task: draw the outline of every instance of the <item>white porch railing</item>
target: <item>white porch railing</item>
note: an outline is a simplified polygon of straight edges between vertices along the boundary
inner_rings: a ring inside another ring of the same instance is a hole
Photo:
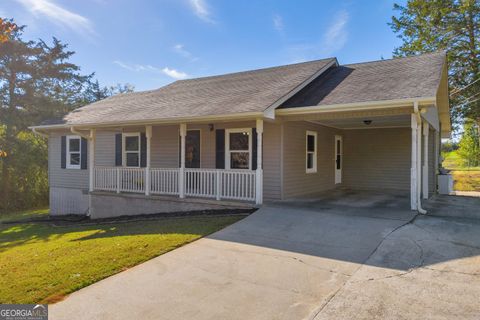
[[[177,195],[179,194],[179,169],[177,168],[168,169],[164,168],[151,168],[150,171],[150,193],[154,194]]]
[[[218,200],[225,199],[251,201],[255,201],[256,193],[256,176],[255,171],[245,170],[203,169],[198,169],[186,168],[184,171],[184,184],[180,183],[180,168],[149,168],[101,167],[94,167],[94,190],[121,192],[147,193],[145,189],[146,175],[149,174],[150,182],[149,193],[163,195],[180,195],[180,188],[183,184],[185,196],[195,197],[214,198]]]

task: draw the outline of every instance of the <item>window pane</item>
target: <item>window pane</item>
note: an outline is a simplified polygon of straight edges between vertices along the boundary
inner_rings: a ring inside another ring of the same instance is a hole
[[[341,168],[341,155],[337,155],[336,162],[336,169],[340,170]]]
[[[313,153],[308,153],[307,156],[307,169],[313,169],[314,155]]]
[[[125,138],[125,150],[128,151],[139,151],[139,141],[138,136],[128,136],[126,137]]]
[[[185,168],[200,168],[200,131],[194,130],[196,131],[187,131],[185,147]]]
[[[307,135],[307,151],[312,152],[316,151],[315,150],[315,136],[313,135]]]
[[[80,151],[80,139],[75,138],[73,139],[69,139],[69,151],[72,152],[76,152]]]
[[[233,152],[229,155],[231,155],[230,168],[233,169],[249,169],[249,153],[247,152]]]
[[[230,150],[249,150],[249,144],[248,146],[249,140],[249,133],[247,132],[239,132],[237,133],[230,133],[229,141],[230,143]]]
[[[139,165],[139,154],[137,153],[126,153],[126,166],[138,167]]]
[[[70,165],[79,165],[80,163],[80,154],[78,153],[71,153],[70,156]]]

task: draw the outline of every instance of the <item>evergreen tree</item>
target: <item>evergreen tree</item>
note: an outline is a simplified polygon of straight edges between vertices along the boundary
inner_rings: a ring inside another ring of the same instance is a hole
[[[392,29],[404,43],[394,51],[394,56],[406,56],[443,50],[447,51],[449,66],[449,82],[452,111],[452,119],[456,125],[464,118],[473,119],[480,124],[480,1],[476,0],[408,0],[405,6],[394,4],[394,10],[399,12],[399,16],[393,16],[390,25]]]

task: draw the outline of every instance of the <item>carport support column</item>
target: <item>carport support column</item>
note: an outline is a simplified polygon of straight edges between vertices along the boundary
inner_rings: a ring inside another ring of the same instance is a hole
[[[411,210],[417,210],[417,134],[418,130],[417,129],[418,125],[417,121],[417,117],[415,113],[411,113],[411,130],[412,128],[411,137],[411,197],[410,195],[411,201]]]
[[[93,192],[94,190],[94,178],[95,180],[94,174],[95,174],[94,170],[95,148],[96,132],[95,128],[90,130],[89,145],[89,192]]]
[[[428,161],[429,139],[429,124],[425,121],[423,124],[423,153],[424,151],[423,160],[423,172],[422,187],[423,199],[428,199],[429,193],[429,168]]]
[[[146,146],[147,150],[146,154],[147,160],[146,158],[145,179],[145,195],[150,195],[150,190],[151,186],[150,179],[151,156],[151,144],[152,130],[152,126],[146,126],[145,130],[146,130],[145,134],[146,138]]]
[[[257,157],[256,182],[256,204],[260,206],[263,202],[263,171],[262,154],[263,146],[262,148],[263,134],[263,128],[264,128],[262,119],[256,119],[257,145]]]
[[[185,198],[185,142],[187,130],[187,126],[186,123],[181,123],[183,124],[180,124],[180,156],[180,161],[179,182],[179,194],[180,198]]]

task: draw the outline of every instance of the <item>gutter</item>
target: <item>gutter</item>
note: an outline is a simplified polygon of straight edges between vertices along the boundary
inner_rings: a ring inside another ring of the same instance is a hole
[[[48,134],[38,131],[39,130],[35,127],[31,127],[30,129],[31,129],[33,133],[40,136],[44,138],[47,138],[47,140],[49,136],[48,135]]]
[[[298,107],[279,109],[276,110],[276,115],[300,115],[324,113],[336,111],[355,111],[379,109],[402,107],[408,107],[415,103],[419,104],[423,106],[428,106],[434,104],[436,100],[436,97],[420,97],[422,98],[410,99],[412,98],[402,99],[371,101],[352,103],[325,105],[321,105]]]
[[[76,130],[76,128],[72,126],[73,127],[70,127],[71,132],[84,138],[88,140],[90,139],[90,134],[86,135],[85,134],[81,132]]]

